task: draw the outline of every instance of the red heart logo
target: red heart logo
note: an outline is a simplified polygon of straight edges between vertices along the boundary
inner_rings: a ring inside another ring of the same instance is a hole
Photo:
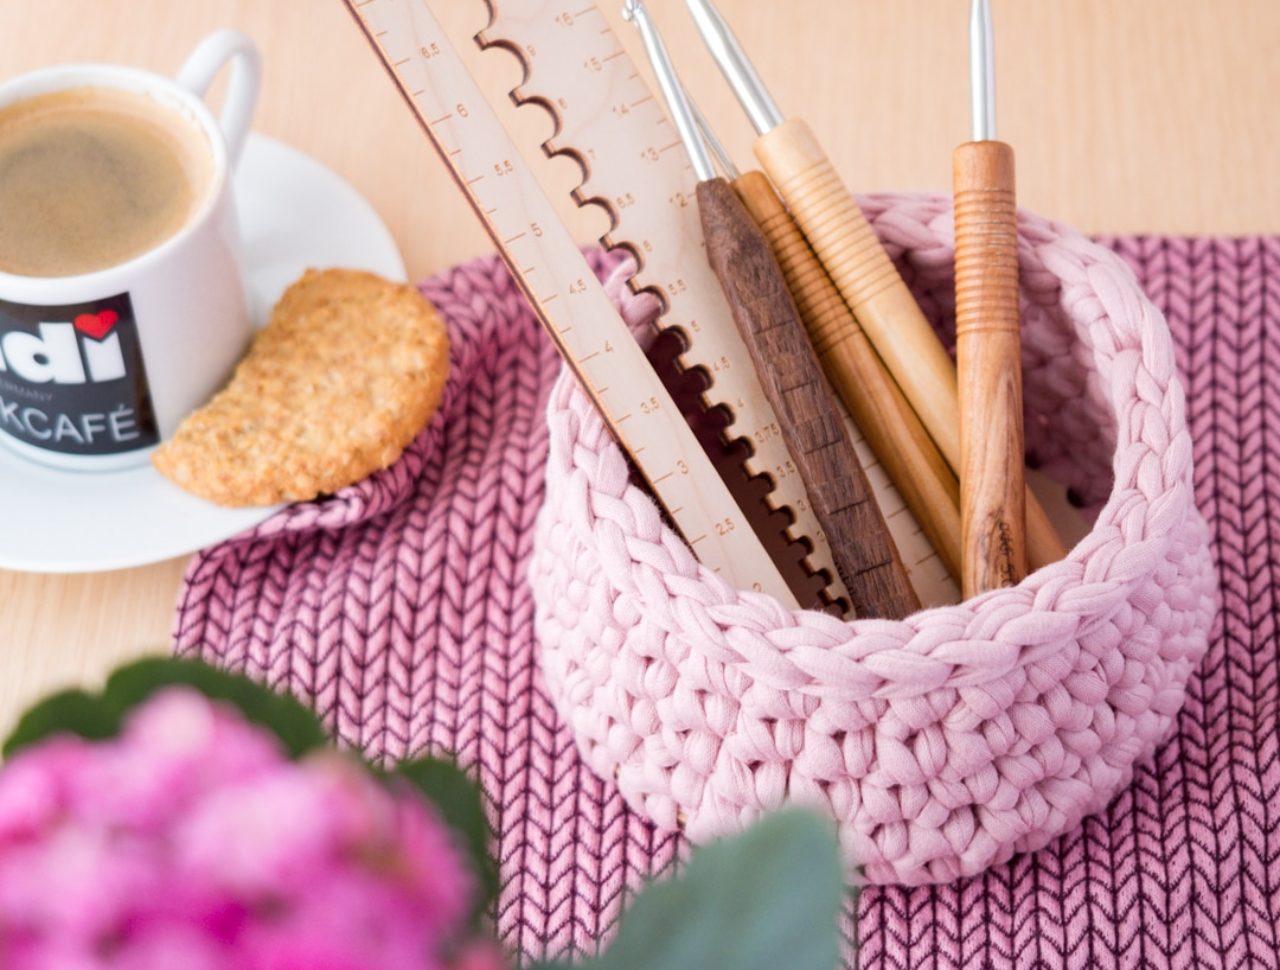
[[[95,314],[81,314],[74,319],[74,328],[96,340],[102,340],[110,331],[119,319],[117,311],[107,309]]]

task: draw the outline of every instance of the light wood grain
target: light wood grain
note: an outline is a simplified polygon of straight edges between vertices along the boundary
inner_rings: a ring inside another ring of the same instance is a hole
[[[770,243],[794,295],[815,350],[832,385],[932,545],[957,580],[960,575],[960,524],[957,480],[864,333],[767,178],[756,170],[735,179],[735,186],[747,208]]]
[[[733,188],[721,177],[698,183],[696,193],[708,255],[781,428],[828,543],[837,572],[851,596],[856,616],[898,619],[918,610],[920,605],[844,424],[787,282],[768,241]]]
[[[1019,582],[1027,574],[1023,416],[1019,310],[1018,253],[1014,153],[1006,142],[984,141],[961,144],[953,156],[955,240],[956,345],[961,455],[959,474],[963,554],[962,591],[966,597]]]
[[[667,116],[664,97],[644,79],[648,57],[633,58],[601,7],[565,6],[564,0],[519,0],[495,5],[494,20],[483,32],[484,43],[519,53],[528,68],[517,98],[536,103],[521,113],[546,121],[549,105],[558,125],[548,148],[571,150],[582,168],[576,194],[592,212],[609,215],[600,230],[601,242],[633,251],[639,267],[630,287],[659,294],[665,307],[657,327],[671,331],[664,343],[682,346],[678,366],[715,377],[705,394],[693,391],[681,406],[715,411],[717,425],[722,408],[732,417],[722,433],[729,450],[715,459],[801,602],[816,596],[814,571],[833,577],[828,594],[834,599],[848,599],[799,475],[792,474],[793,460],[717,281],[703,255],[703,234],[694,197],[697,178]],[[705,562],[711,544],[732,534],[718,515],[688,536],[708,535],[695,546]],[[636,461],[642,470],[668,452],[665,448],[649,448]],[[743,474],[770,479],[774,489],[767,495],[743,480]],[[613,374],[606,379],[610,394],[621,394],[623,386]],[[614,413],[630,427],[637,418],[622,418],[642,397]],[[666,508],[684,507],[696,516],[695,508],[679,500]],[[637,30],[627,25],[621,38],[634,39]],[[665,483],[692,480],[683,472]],[[813,540],[792,542],[785,532]]]
[[[952,470],[960,474],[961,450],[956,366],[936,335],[852,195],[805,120],[792,117],[757,140],[753,148],[828,273]],[[1060,559],[1066,551],[1044,515],[1036,513],[1028,517],[1027,552],[1035,569]],[[1034,494],[1025,497],[1027,508],[1037,504]]]
[[[1280,5],[1271,0],[996,0],[1000,133],[1019,153],[1021,204],[1093,232],[1188,232],[1253,233],[1280,230],[1280,115],[1272,102],[1280,84]],[[115,61],[173,71],[201,35],[218,26],[235,26],[255,36],[266,54],[265,89],[256,127],[322,159],[365,193],[392,228],[414,277],[488,250],[487,241],[340,3],[330,0],[3,0],[0,4],[0,76],[73,60]],[[804,115],[818,134],[837,170],[855,190],[918,189],[948,192],[951,151],[968,133],[966,5],[952,0],[795,0],[782,4],[720,0],[784,110]],[[165,564],[97,577],[46,577],[0,573],[0,730],[6,729],[22,705],[50,685],[97,680],[118,656],[166,642],[182,563]],[[650,0],[650,7],[702,108],[740,161],[749,158],[753,134],[686,21],[682,0]],[[475,31],[486,21],[481,0],[445,0],[437,5],[459,32]],[[519,70],[496,52],[483,67],[490,78],[515,84]],[[599,210],[574,215],[583,240],[599,233]],[[546,138],[546,121],[534,117],[525,126]]]
[[[795,116],[761,137],[754,150],[819,258],[889,370],[947,460],[955,467],[959,453],[959,428],[955,413],[956,379],[953,362],[916,303],[853,196],[823,150],[808,123]]]

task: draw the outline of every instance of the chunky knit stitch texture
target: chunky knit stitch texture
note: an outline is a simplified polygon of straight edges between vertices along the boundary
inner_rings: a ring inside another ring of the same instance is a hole
[[[531,597],[524,581],[547,444],[541,408],[555,373],[555,358],[499,265],[487,260],[449,272],[426,287],[450,318],[456,367],[441,414],[395,467],[323,503],[293,507],[241,540],[208,551],[192,562],[176,623],[177,648],[250,673],[313,702],[345,742],[394,757],[426,747],[457,751],[478,773],[493,801],[495,838],[506,881],[497,917],[505,939],[526,951],[559,953],[585,947],[614,924],[625,887],[673,862],[680,842],[628,811],[614,788],[585,770],[535,671]],[[1202,674],[1193,676],[1174,740],[1135,768],[1133,782],[1106,810],[1041,850],[949,887],[866,890],[861,909],[862,963],[868,966],[1005,966],[1039,957],[1048,965],[1239,965],[1275,961],[1277,828],[1272,807],[1280,784],[1275,707],[1274,593],[1266,496],[1279,489],[1265,467],[1275,386],[1275,291],[1280,245],[1272,241],[1120,240],[1109,243],[1128,257],[1170,319],[1188,387],[1197,494],[1214,527],[1225,606]],[[900,226],[893,207],[874,209],[878,228],[892,242]],[[1105,497],[1106,488],[1083,478],[1073,482],[1087,503]],[[945,239],[946,215],[901,231],[932,225]],[[905,266],[911,276],[923,266],[914,249]],[[1041,442],[1046,462],[1068,457]]]
[[[1193,503],[1191,449],[1171,340],[1162,317],[1115,254],[1045,220],[1024,215],[1020,227],[1028,439],[1034,455],[1088,502],[1106,498],[1090,533],[1065,560],[1035,572],[1018,586],[893,621],[843,622],[823,612],[785,610],[771,597],[732,589],[695,559],[644,492],[629,482],[627,464],[592,405],[567,375],[552,392],[546,502],[539,521],[532,574],[548,686],[593,769],[616,780],[627,801],[667,829],[681,822],[695,843],[732,830],[787,799],[815,804],[838,820],[846,858],[875,883],[945,882],[1042,846],[1106,804],[1167,733],[1191,671],[1203,655],[1216,606],[1207,530]],[[952,290],[949,201],[934,197],[881,197],[867,206],[886,240],[911,266],[915,289],[941,322]]]

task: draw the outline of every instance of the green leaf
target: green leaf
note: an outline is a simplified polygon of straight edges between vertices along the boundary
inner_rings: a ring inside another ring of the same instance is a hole
[[[291,758],[296,758],[311,749],[325,745],[329,739],[315,713],[292,697],[277,693],[243,676],[216,669],[202,662],[175,658],[147,658],[117,669],[107,681],[103,697],[110,707],[122,713],[140,704],[160,689],[176,685],[190,686],[207,697],[229,703],[238,709],[247,720],[263,726],[277,735]]]
[[[101,696],[75,690],[56,694],[27,711],[3,746],[5,756],[57,733],[70,733],[94,740],[116,735],[127,713],[164,687],[188,685],[206,696],[235,706],[245,718],[277,734],[290,757],[296,758],[308,750],[327,744],[327,735],[315,714],[292,697],[281,695],[242,676],[218,670],[200,661],[158,657],[142,659],[117,669],[109,678]]]
[[[840,855],[832,824],[807,811],[792,809],[770,815],[742,834],[696,850],[684,872],[672,880],[652,884],[639,894],[622,918],[615,943],[605,954],[579,965],[590,970],[682,970],[717,967],[739,970],[833,970],[838,960],[837,919],[844,892]]]
[[[48,697],[26,711],[3,745],[3,754],[7,759],[22,749],[59,733],[72,733],[88,739],[99,739],[113,736],[119,731],[119,717],[100,698],[79,690],[67,690]]]
[[[489,830],[480,789],[461,768],[451,761],[435,758],[425,758],[399,764],[390,773],[390,778],[401,777],[420,791],[437,809],[446,823],[460,836],[480,885],[477,903],[473,913],[473,922],[479,920],[496,897],[498,889],[498,873],[489,852]]]

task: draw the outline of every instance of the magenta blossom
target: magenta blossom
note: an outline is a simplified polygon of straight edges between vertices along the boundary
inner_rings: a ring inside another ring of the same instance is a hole
[[[422,970],[502,966],[498,951],[467,938],[465,924],[477,886],[452,835],[417,791],[382,784],[353,758],[326,749],[290,762],[274,737],[246,722],[234,711],[185,688],[170,688],[133,712],[120,737],[99,743],[63,735],[25,750],[0,771],[0,966],[12,970],[86,970],[109,967],[148,970]]]

